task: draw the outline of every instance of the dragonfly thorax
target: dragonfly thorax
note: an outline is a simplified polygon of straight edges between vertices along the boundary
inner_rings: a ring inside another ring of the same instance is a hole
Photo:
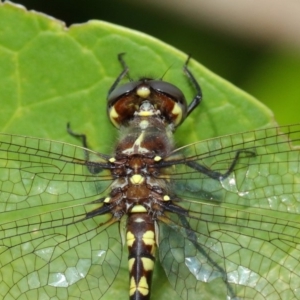
[[[115,149],[116,156],[125,157],[132,155],[144,155],[148,157],[160,156],[165,157],[173,150],[173,125],[171,124],[167,125],[160,116],[156,114],[145,116],[140,111],[128,122],[128,126],[120,128],[120,137]]]

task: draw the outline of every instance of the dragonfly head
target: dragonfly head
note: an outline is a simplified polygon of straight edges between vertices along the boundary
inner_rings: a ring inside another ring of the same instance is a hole
[[[111,121],[116,127],[124,126],[136,116],[150,117],[154,115],[159,116],[167,125],[172,124],[175,128],[182,123],[186,116],[187,112],[187,104],[182,91],[175,86],[167,82],[160,80],[154,80],[147,78],[143,78],[137,81],[132,81],[114,89],[108,96],[108,114]]]

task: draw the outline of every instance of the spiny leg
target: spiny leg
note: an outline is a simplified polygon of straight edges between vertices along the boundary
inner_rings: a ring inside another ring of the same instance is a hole
[[[93,174],[97,174],[102,171],[102,168],[100,166],[90,163],[90,159],[89,152],[87,149],[89,149],[87,142],[87,138],[85,134],[80,134],[73,132],[70,126],[70,123],[67,123],[67,132],[72,136],[80,140],[82,144],[85,149],[83,149],[84,153],[84,156],[87,164],[86,164],[89,171]]]
[[[227,292],[230,296],[230,299],[236,299],[236,296],[234,291],[231,285],[228,283],[226,270],[223,269],[218,263],[214,261],[201,245],[197,243],[197,238],[195,232],[191,229],[188,221],[184,215],[182,215],[178,214],[178,216],[182,225],[185,229],[188,240],[190,241],[201,255],[206,258],[208,263],[222,275],[222,277],[223,281],[227,288]]]
[[[202,93],[201,88],[199,84],[196,79],[192,73],[188,68],[188,64],[191,57],[190,55],[189,55],[184,65],[183,69],[190,81],[194,87],[196,91],[196,95],[194,97],[192,101],[188,106],[187,112],[187,116],[201,103],[202,97]]]
[[[88,149],[87,140],[87,138],[85,134],[80,134],[76,133],[71,129],[70,124],[68,121],[67,126],[67,132],[72,136],[80,140],[81,140],[83,147]],[[85,154],[86,158],[87,158],[89,154],[86,151]]]
[[[119,53],[118,55],[118,59],[121,64],[123,68],[122,72],[119,75],[115,81],[110,88],[108,92],[108,97],[114,89],[115,89],[122,79],[126,76],[128,77],[129,81],[133,81],[132,80],[128,73],[129,72],[129,68],[126,64],[123,58],[123,55],[125,55],[125,53]]]
[[[193,161],[187,162],[185,164],[201,173],[206,175],[211,178],[217,180],[221,180],[219,181],[226,179],[233,171],[239,159],[240,155],[240,154],[244,153],[245,154],[249,157],[255,156],[256,155],[254,151],[246,150],[237,150],[235,154],[235,156],[231,163],[231,164],[225,173],[223,173],[216,171],[210,169]]]
[[[195,231],[191,227],[187,219],[189,216],[189,212],[185,209],[177,205],[172,203],[173,199],[171,201],[163,203],[163,206],[166,211],[176,214],[178,217],[186,234],[185,238],[187,238],[193,245],[198,252],[206,259],[208,264],[215,270],[220,273],[225,285],[226,285],[228,293],[231,297],[231,299],[235,299],[235,293],[233,289],[230,285],[227,280],[227,274],[225,270],[213,259],[197,241],[198,241]],[[166,224],[170,224],[171,229],[172,227],[172,221],[168,218],[164,216],[161,216],[158,218]],[[179,198],[175,197],[177,201],[183,201]]]

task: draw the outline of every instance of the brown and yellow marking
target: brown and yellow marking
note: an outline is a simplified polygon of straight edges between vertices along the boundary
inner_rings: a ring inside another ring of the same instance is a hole
[[[149,287],[147,283],[147,280],[145,276],[142,276],[140,280],[137,285],[133,277],[132,276],[130,282],[130,286],[129,295],[131,296],[137,291],[144,296],[148,295],[149,291]]]
[[[151,259],[144,257],[142,257],[141,260],[143,264],[143,267],[145,271],[152,271],[154,267],[154,261]]]
[[[152,245],[154,240],[155,235],[154,231],[150,230],[146,231],[143,235],[142,239],[146,245]]]
[[[137,288],[134,277],[131,277],[130,281],[129,294],[131,296],[136,292]]]
[[[132,269],[135,262],[135,258],[132,258],[128,260],[128,266],[130,273]]]
[[[180,106],[176,103],[174,103],[174,105],[173,109],[171,113],[175,116],[176,116],[175,123],[174,121],[175,125],[178,125],[180,122],[182,118],[182,110]]]
[[[127,242],[127,244],[129,247],[133,247],[132,246],[135,240],[135,238],[134,234],[129,231],[128,230],[126,238]]]
[[[138,88],[136,92],[136,94],[142,98],[146,99],[150,94],[151,92],[149,88],[145,86],[142,86]]]
[[[114,126],[119,127],[119,123],[115,120],[118,119],[119,115],[115,109],[114,106],[112,107],[111,108],[109,112],[109,115],[110,119]]]
[[[131,210],[130,212],[133,213],[142,213],[147,212],[146,208],[142,205],[135,205]]]
[[[155,255],[156,245],[155,239],[155,235],[154,231],[150,230],[147,230],[143,235],[142,240],[147,246],[151,246],[151,248],[150,252],[153,257]]]
[[[121,152],[124,154],[128,154],[144,152],[148,152],[148,149],[141,147],[141,143],[143,142],[145,135],[145,131],[141,131],[141,133],[135,141],[132,147],[126,149]]]
[[[130,213],[127,222],[127,237],[128,241],[127,243],[129,255],[128,260],[128,265],[130,273],[130,292],[131,300],[136,299],[150,299],[150,293],[151,279],[154,267],[156,243],[154,239],[155,235],[154,231],[156,227],[152,216],[145,212],[137,213]],[[142,206],[138,204],[136,205],[138,208]]]
[[[140,185],[141,184],[144,182],[145,178],[139,174],[136,174],[131,177],[130,178],[131,183],[136,185]]]
[[[146,277],[144,276],[142,276],[138,284],[137,289],[141,294],[145,296],[146,295],[149,293],[149,288]]]

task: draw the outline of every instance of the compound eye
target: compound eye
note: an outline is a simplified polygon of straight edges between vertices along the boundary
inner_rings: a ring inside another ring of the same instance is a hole
[[[107,99],[108,103],[108,107],[112,107],[116,102],[119,98],[123,96],[133,92],[140,83],[139,81],[133,81],[135,82],[130,82],[123,85],[117,88],[116,88],[109,94]]]
[[[174,101],[184,106],[187,106],[185,98],[181,90],[174,85],[170,83],[158,80],[151,80],[151,87],[155,90],[168,96],[174,100],[172,101]]]
[[[152,80],[150,83],[151,88],[158,94],[164,95],[164,97],[161,96],[161,99],[165,99],[163,107],[164,107],[163,115],[167,116],[167,119],[171,121],[175,126],[175,127],[179,125],[186,118],[187,112],[187,104],[184,96],[181,90],[172,84],[162,81],[156,80]]]

